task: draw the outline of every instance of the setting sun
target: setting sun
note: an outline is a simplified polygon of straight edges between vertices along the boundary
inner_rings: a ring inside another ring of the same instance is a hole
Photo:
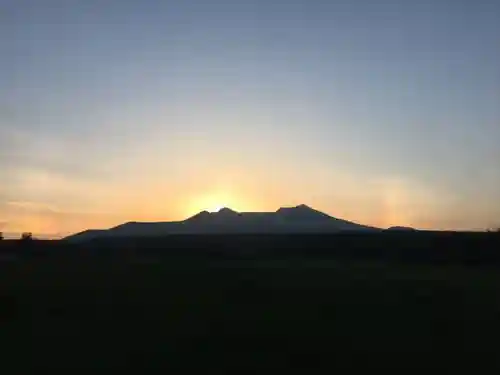
[[[227,191],[214,191],[206,194],[202,194],[191,200],[188,205],[188,215],[193,215],[201,211],[217,212],[226,207],[237,210],[242,208],[238,203],[240,200],[235,197]]]
[[[215,205],[212,207],[207,209],[206,211],[211,212],[217,212],[224,208],[225,207],[227,206],[223,205]]]

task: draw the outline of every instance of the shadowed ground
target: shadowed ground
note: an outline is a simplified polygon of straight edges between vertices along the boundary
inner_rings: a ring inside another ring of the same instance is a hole
[[[8,355],[2,365],[12,361],[18,369],[92,369],[93,373],[112,368],[145,370],[164,369],[210,371],[241,371],[275,373],[284,369],[307,370],[352,368],[366,370],[378,368],[447,370],[480,369],[497,365],[500,303],[498,296],[500,281],[497,268],[457,265],[429,265],[355,259],[308,258],[244,259],[182,259],[178,257],[139,258],[85,256],[81,255],[34,257],[3,263],[1,273],[2,329]]]

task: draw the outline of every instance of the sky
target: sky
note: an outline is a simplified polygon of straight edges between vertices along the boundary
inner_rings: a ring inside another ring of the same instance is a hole
[[[488,0],[379,0],[243,0],[105,0],[0,0],[0,230],[7,232],[31,231],[42,234],[68,234],[90,228],[106,228],[128,221],[181,220],[204,209],[225,206],[244,211],[264,211],[303,203],[336,217],[376,226],[404,225],[427,229],[484,229],[500,226],[500,2]]]

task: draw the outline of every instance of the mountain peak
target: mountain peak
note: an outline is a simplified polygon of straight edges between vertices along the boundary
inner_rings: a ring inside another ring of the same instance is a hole
[[[315,211],[317,210],[312,209],[312,208],[305,204],[300,204],[296,206],[295,209],[306,210]]]
[[[289,219],[300,220],[323,219],[332,219],[329,215],[314,209],[304,204],[302,204],[292,207],[281,207],[275,212],[279,215]]]
[[[192,220],[199,220],[210,216],[210,213],[207,211],[205,210],[198,213],[187,219],[187,220],[191,221]]]
[[[220,211],[215,212],[215,214],[237,214],[237,212],[227,207],[224,207],[219,210]]]
[[[211,220],[219,218],[219,219],[230,218],[239,215],[239,213],[229,208],[225,207],[223,207],[218,211],[210,212],[205,210],[200,212],[189,218],[185,221],[202,221]]]
[[[300,210],[317,211],[305,204],[299,204],[299,205],[287,207],[281,207],[276,211],[287,211],[296,210]]]

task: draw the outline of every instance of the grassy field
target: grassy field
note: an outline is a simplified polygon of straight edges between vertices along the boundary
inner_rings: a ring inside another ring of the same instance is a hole
[[[323,259],[227,260],[182,261],[178,259],[120,260],[81,258],[59,260],[48,258],[3,263],[1,273],[2,335],[8,355],[2,365],[13,362],[18,369],[87,369],[93,373],[119,368],[142,371],[160,369],[210,371],[239,371],[275,373],[284,369],[312,371],[322,369],[424,369],[453,371],[497,366],[500,304],[500,277],[496,269],[455,266],[435,266]]]

